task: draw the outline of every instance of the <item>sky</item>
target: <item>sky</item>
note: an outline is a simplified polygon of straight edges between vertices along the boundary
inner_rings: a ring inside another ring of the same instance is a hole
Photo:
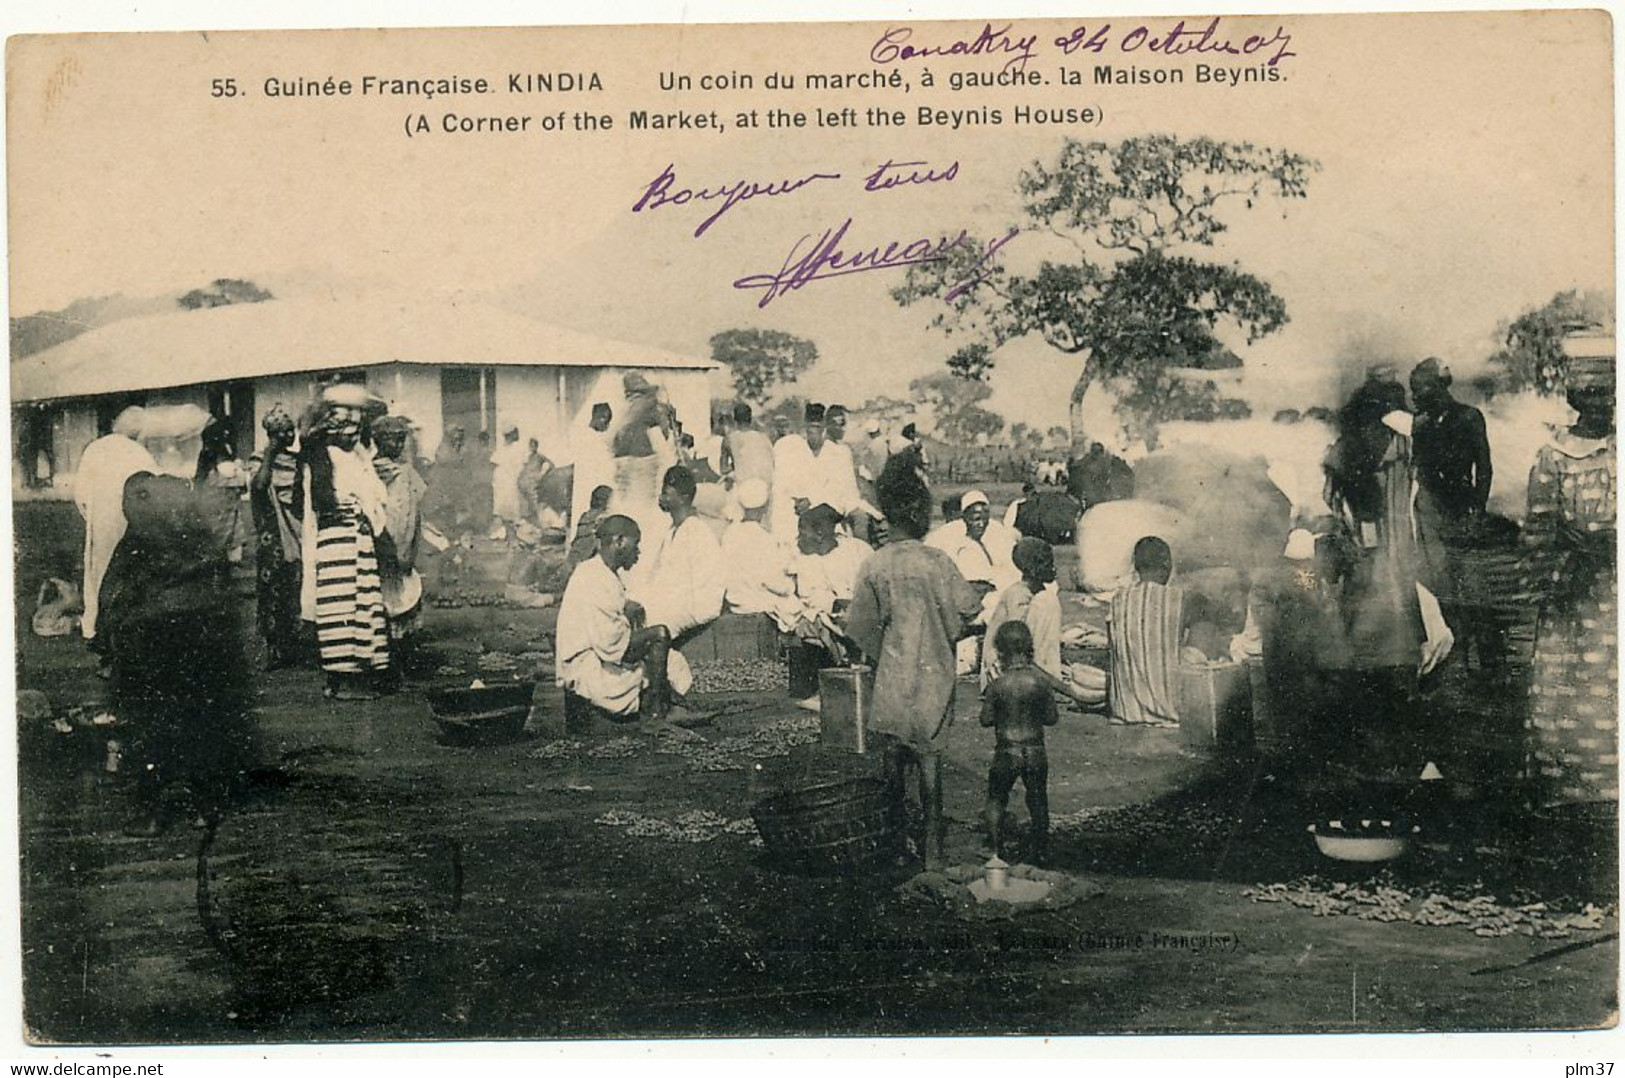
[[[1338,380],[1337,357],[1381,349],[1406,362],[1434,353],[1468,370],[1493,349],[1496,326],[1566,287],[1613,289],[1611,59],[1604,15],[1551,13],[1224,18],[1227,34],[1291,32],[1294,52],[1277,84],[1060,87],[1059,69],[1096,63],[1063,57],[1050,43],[1077,19],[1017,23],[1039,39],[1032,65],[1051,85],[993,91],[924,90],[918,74],[989,69],[986,57],[899,62],[911,91],[659,92],[657,73],[867,71],[882,23],[806,28],[709,27],[478,31],[13,39],[8,90],[12,313],[28,313],[104,292],[148,295],[232,275],[273,282],[284,292],[379,288],[478,297],[594,333],[704,355],[712,333],[751,325],[812,338],[823,357],[797,391],[853,405],[880,392],[897,396],[964,342],[929,329],[930,308],[900,308],[887,294],[902,274],[894,269],[813,282],[761,309],[734,279],[779,268],[794,242],[850,219],[859,242],[999,231],[1022,220],[1014,182],[1024,163],[1053,156],[1064,137],[1111,140],[1154,131],[1242,140],[1294,150],[1320,162],[1306,200],[1233,209],[1225,240],[1210,255],[1264,277],[1286,301],[1291,323],[1265,342],[1230,341],[1249,363],[1242,394],[1265,410],[1328,401]],[[630,109],[718,111],[727,123],[740,108],[896,105],[912,115],[921,103],[940,109],[1002,108],[1004,125],[665,133],[624,131]],[[488,76],[534,71],[598,72],[603,93],[446,98],[264,98],[265,77]],[[1062,421],[1077,361],[1029,339],[998,353],[991,404],[1009,418],[1045,427]],[[669,165],[681,188],[839,173],[785,195],[739,203],[696,238],[703,211],[672,205],[632,212],[640,193]],[[544,116],[585,107],[614,117],[615,131],[405,137],[406,113]],[[867,193],[860,178],[885,159],[959,165],[953,181]],[[1097,106],[1106,116],[1096,127],[1014,127],[1008,114],[1015,102]],[[971,39],[981,22],[913,26],[919,42]],[[1005,249],[1012,267],[1031,266],[1046,253],[1044,237],[1023,235]],[[209,97],[211,80],[229,74],[253,92],[228,101]],[[1112,62],[1192,69],[1195,61],[1141,54]],[[1175,20],[1103,19],[1120,35],[1133,24],[1169,28]]]

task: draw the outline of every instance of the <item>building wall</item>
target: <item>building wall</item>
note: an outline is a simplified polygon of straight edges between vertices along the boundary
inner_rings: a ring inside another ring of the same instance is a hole
[[[496,369],[496,443],[500,444],[501,437],[511,423],[520,429],[522,440],[535,436],[540,443],[542,454],[556,460],[568,444],[568,430],[561,401],[560,367],[519,368],[504,367]]]

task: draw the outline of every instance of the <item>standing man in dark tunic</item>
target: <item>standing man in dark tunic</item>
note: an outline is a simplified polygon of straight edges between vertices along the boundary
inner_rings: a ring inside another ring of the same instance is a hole
[[[189,404],[148,409],[140,438],[156,464],[126,481],[123,498],[127,529],[113,557],[104,587],[104,623],[114,639],[112,691],[118,718],[130,728],[130,752],[137,765],[137,818],[127,832],[144,838],[161,834],[171,822],[177,794],[184,789],[194,813],[209,822],[224,814],[252,757],[251,690],[228,556],[235,499],[229,489],[194,482],[208,412]]]
[[[926,832],[918,845],[929,868],[943,864],[946,826],[942,803],[941,751],[952,718],[956,672],[955,645],[981,610],[980,597],[962,577],[949,555],[920,541],[930,524],[931,493],[905,455],[888,462],[878,485],[880,507],[892,530],[890,542],[862,563],[854,588],[845,631],[875,664],[875,690],[870,728],[898,739],[891,761],[895,781],[908,769],[917,770]]]
[[[1416,412],[1413,433],[1413,453],[1418,492],[1416,510],[1419,527],[1437,540],[1424,548],[1437,560],[1429,575],[1439,586],[1439,598],[1447,620],[1465,631],[1461,634],[1478,649],[1480,660],[1497,660],[1501,652],[1493,624],[1481,624],[1463,604],[1468,595],[1480,591],[1468,577],[1473,565],[1465,553],[1481,536],[1493,474],[1490,447],[1483,415],[1478,409],[1455,399],[1450,392],[1451,372],[1435,358],[1425,359],[1412,370],[1409,380]]]
[[[1452,375],[1437,358],[1428,358],[1416,366],[1409,377],[1416,412],[1413,440],[1417,477],[1423,497],[1448,525],[1458,526],[1479,519],[1486,510],[1493,474],[1490,447],[1482,411],[1455,399],[1450,391]]]

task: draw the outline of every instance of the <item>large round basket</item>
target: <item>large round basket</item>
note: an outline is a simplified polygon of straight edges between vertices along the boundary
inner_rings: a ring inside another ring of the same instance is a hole
[[[753,807],[752,815],[770,858],[787,869],[814,875],[857,875],[877,868],[900,852],[899,814],[883,783],[874,778],[853,778],[781,793],[765,798]]]
[[[442,740],[448,744],[465,745],[499,744],[521,738],[529,714],[535,686],[534,681],[485,687],[427,690],[425,696],[440,730]]]

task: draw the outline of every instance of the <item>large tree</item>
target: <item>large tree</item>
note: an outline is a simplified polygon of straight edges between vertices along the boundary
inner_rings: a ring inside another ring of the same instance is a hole
[[[971,446],[998,434],[1004,427],[1003,417],[981,405],[992,393],[991,387],[983,382],[961,377],[947,371],[940,371],[911,380],[909,385],[910,393],[933,415],[936,437],[952,445]]]
[[[1486,388],[1515,392],[1531,388],[1542,394],[1559,392],[1564,383],[1567,365],[1561,342],[1569,331],[1592,324],[1609,323],[1614,320],[1613,299],[1604,293],[1570,290],[1556,294],[1548,303],[1524,313],[1501,329],[1504,347],[1491,356],[1490,363],[1499,369],[1498,384]]]
[[[732,329],[715,334],[710,340],[713,359],[731,369],[736,396],[759,407],[767,402],[772,386],[793,383],[817,361],[818,351],[813,342],[776,330],[750,329]]]
[[[1071,395],[1071,438],[1074,446],[1087,443],[1081,402],[1097,381],[1113,386],[1136,413],[1129,423],[1153,431],[1157,422],[1216,407],[1214,386],[1199,381],[1168,398],[1169,372],[1178,368],[1214,369],[1239,362],[1213,336],[1222,321],[1242,331],[1249,343],[1277,330],[1288,320],[1284,303],[1265,281],[1237,267],[1202,257],[1228,228],[1219,211],[1234,204],[1251,210],[1266,198],[1302,199],[1317,162],[1289,151],[1219,140],[1152,135],[1112,143],[1065,140],[1053,159],[1030,164],[1017,178],[1024,219],[1010,230],[1046,243],[1046,256],[1030,274],[1012,273],[1002,255],[980,262],[982,247],[960,246],[944,260],[915,265],[892,296],[903,306],[929,301],[935,305],[931,325],[993,347],[1032,333],[1083,362]],[[986,372],[990,364],[960,360],[955,369],[973,377]],[[974,358],[964,347],[956,356]]]

